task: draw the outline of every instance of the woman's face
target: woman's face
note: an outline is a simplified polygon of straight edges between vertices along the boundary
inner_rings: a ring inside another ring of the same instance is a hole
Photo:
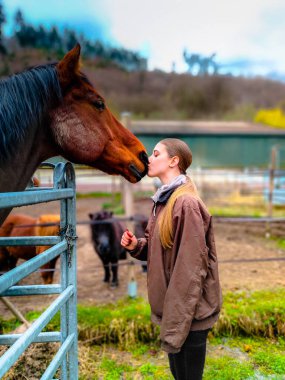
[[[155,147],[151,156],[149,157],[148,174],[149,177],[160,177],[166,174],[169,169],[169,166],[172,160],[169,156],[165,146],[161,143],[158,143]]]

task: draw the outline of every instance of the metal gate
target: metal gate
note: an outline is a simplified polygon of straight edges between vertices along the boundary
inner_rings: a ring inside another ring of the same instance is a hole
[[[34,237],[0,238],[0,246],[31,245],[49,245],[53,246],[41,254],[18,266],[12,270],[0,276],[0,296],[13,296],[58,294],[58,296],[25,333],[19,334],[0,335],[0,344],[11,346],[0,358],[0,379],[6,373],[31,343],[40,342],[61,342],[60,347],[50,364],[42,375],[41,379],[52,379],[60,366],[60,380],[73,380],[78,379],[77,327],[77,314],[76,310],[77,300],[76,275],[76,218],[75,195],[75,174],[71,163],[58,163],[54,168],[54,183],[53,188],[33,189],[22,192],[2,193],[0,199],[0,208],[7,208],[60,200],[60,211],[61,217],[60,226],[61,236]],[[61,272],[60,279],[60,284],[48,285],[32,285],[24,286],[14,285],[24,278],[41,267],[41,266],[59,255]],[[41,332],[58,311],[60,311],[60,331],[46,332]]]

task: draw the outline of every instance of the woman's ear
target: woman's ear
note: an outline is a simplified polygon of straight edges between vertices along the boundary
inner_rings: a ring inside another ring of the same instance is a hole
[[[173,156],[171,159],[171,161],[169,165],[169,167],[175,167],[179,165],[179,157],[177,156]]]

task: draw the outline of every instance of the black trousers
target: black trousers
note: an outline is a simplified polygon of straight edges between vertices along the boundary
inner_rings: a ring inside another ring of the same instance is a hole
[[[180,352],[175,354],[168,354],[169,361],[172,374],[176,380],[202,380],[206,354],[206,345],[207,337],[209,330],[202,330],[200,331],[190,331],[190,332],[183,345]]]

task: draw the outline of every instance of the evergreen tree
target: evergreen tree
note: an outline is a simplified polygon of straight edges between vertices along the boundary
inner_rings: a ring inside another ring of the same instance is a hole
[[[6,18],[4,13],[4,9],[1,0],[0,1],[0,52],[4,54],[6,53],[6,50],[4,44],[4,38],[3,27],[6,22]]]
[[[56,26],[53,26],[50,31],[49,34],[49,45],[51,50],[59,52],[63,50],[63,46],[62,39],[59,34],[58,30]]]
[[[76,44],[78,41],[77,35],[76,34],[73,30],[67,29],[65,29],[64,33],[64,37],[65,45],[67,50],[71,50]]]
[[[21,10],[19,8],[16,12],[14,17],[15,31],[16,32],[20,31],[24,26],[25,24],[24,18]]]

